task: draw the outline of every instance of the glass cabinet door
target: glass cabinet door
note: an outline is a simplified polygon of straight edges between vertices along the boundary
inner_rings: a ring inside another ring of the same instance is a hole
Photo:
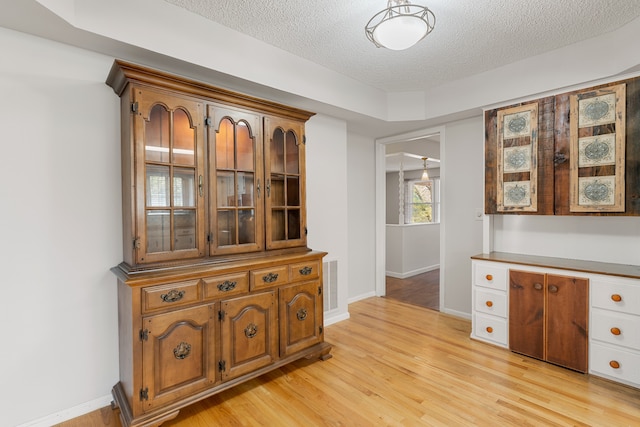
[[[305,160],[305,153],[303,141],[303,123],[268,117],[265,120],[265,176],[266,206],[266,243],[267,249],[285,248],[306,245],[305,176],[304,170]]]
[[[134,89],[134,129],[136,200],[136,235],[134,242],[137,263],[145,263],[199,257],[205,256],[204,238],[203,163],[203,108],[201,104],[192,100],[145,89]]]
[[[222,106],[208,105],[209,127],[209,141],[211,185],[210,207],[211,217],[209,240],[211,254],[218,254],[248,252],[262,250],[264,246],[263,229],[263,186],[262,149],[259,116]]]

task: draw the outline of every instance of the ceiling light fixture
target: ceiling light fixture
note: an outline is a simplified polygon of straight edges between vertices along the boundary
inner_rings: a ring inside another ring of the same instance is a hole
[[[422,158],[423,162],[423,172],[421,177],[421,181],[427,181],[430,179],[428,174],[426,162],[428,160],[427,156]]]
[[[387,4],[387,8],[379,12],[370,19],[365,28],[365,32],[368,39],[378,47],[383,47],[393,50],[404,50],[414,45],[425,37],[434,29],[435,23],[435,16],[431,10],[424,6],[411,4],[408,0],[388,0]]]

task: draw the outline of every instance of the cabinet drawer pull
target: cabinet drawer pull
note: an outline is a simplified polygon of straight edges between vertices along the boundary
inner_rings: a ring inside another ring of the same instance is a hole
[[[185,342],[180,342],[176,348],[173,351],[175,358],[180,360],[184,359],[189,356],[189,355],[191,351],[191,345]]]
[[[535,283],[534,285],[534,289],[538,290],[542,290],[543,286],[541,283]]]
[[[493,328],[489,326],[487,328],[486,326],[486,331],[489,333],[493,333]]]
[[[610,331],[613,335],[617,335],[616,336],[621,334],[621,330],[620,329],[616,327],[612,327],[610,330]]]
[[[278,278],[278,274],[276,273],[270,273],[262,277],[262,280],[266,283],[271,283],[275,282]]]
[[[180,300],[184,297],[185,293],[185,291],[178,291],[174,289],[174,290],[169,291],[167,294],[163,294],[160,296],[163,302],[169,303],[176,302]]]
[[[296,317],[297,315],[297,319],[301,321],[305,320],[307,316],[307,312],[306,308],[300,308],[297,312]]]
[[[621,302],[622,300],[622,296],[618,294],[613,294],[612,296],[611,294],[611,299],[615,302]]]
[[[235,281],[231,281],[227,280],[217,285],[217,287],[219,291],[223,292],[227,292],[232,290],[236,288],[237,282]]]
[[[620,367],[620,363],[617,361],[613,360],[609,362],[610,367],[614,369],[619,369]]]
[[[548,289],[549,289],[549,292],[553,293],[557,293],[558,291],[558,287],[554,285],[550,285]]]
[[[491,274],[487,274],[486,276],[486,280],[488,281],[492,281],[493,280],[493,276]]]
[[[256,324],[250,323],[245,329],[244,331],[247,338],[252,338],[256,336],[258,332],[258,328]]]
[[[486,301],[486,303],[485,303],[487,307],[491,307],[493,306],[493,302],[491,301]]]
[[[310,275],[312,272],[312,268],[308,266],[306,266],[298,271],[302,275]]]

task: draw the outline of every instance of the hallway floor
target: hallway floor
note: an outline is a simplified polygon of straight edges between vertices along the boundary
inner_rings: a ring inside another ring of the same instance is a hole
[[[439,311],[439,278],[440,270],[437,269],[404,279],[400,279],[386,276],[386,298],[395,300],[414,305]]]

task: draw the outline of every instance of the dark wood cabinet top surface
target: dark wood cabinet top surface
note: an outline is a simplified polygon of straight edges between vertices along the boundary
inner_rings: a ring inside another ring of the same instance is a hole
[[[472,256],[471,259],[476,260],[500,262],[547,268],[552,268],[596,274],[600,274],[637,279],[640,279],[640,266],[592,261],[529,255],[500,252],[493,252],[489,253],[483,253]]]

